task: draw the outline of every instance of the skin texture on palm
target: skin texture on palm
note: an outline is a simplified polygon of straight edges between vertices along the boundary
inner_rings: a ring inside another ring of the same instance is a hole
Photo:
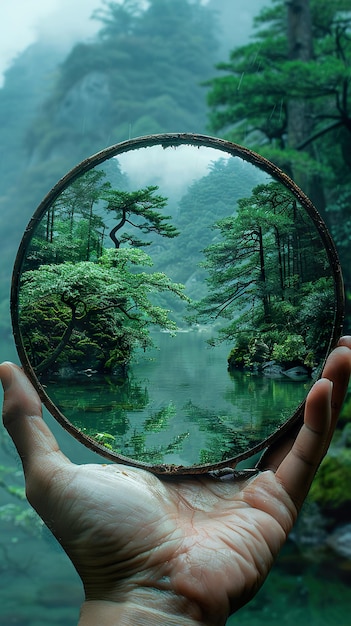
[[[146,471],[117,464],[76,465],[64,456],[42,418],[39,397],[21,370],[8,362],[0,366],[0,374],[4,388],[4,423],[20,454],[24,468],[28,499],[66,551],[82,579],[87,598],[81,610],[80,626],[105,625],[161,624],[223,626],[229,615],[251,599],[263,583],[297,516],[318,467],[327,450],[347,388],[351,369],[351,337],[345,337],[328,359],[322,378],[314,385],[307,398],[304,423],[295,440],[287,438],[265,454],[259,475],[244,481],[225,481],[204,475],[190,478],[160,479]]]

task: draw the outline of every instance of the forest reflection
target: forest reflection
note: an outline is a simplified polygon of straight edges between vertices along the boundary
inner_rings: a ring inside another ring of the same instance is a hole
[[[160,333],[155,340],[158,346],[147,355],[140,352],[125,377],[91,375],[87,371],[74,378],[52,378],[46,380],[52,400],[65,416],[80,430],[108,448],[136,460],[154,464],[166,463],[187,466],[202,463],[219,462],[246,451],[267,437],[288,418],[299,402],[303,401],[310,381],[293,381],[287,377],[271,378],[249,371],[228,371],[226,367],[227,345],[223,344],[212,349],[208,346],[201,332],[178,333],[174,338],[167,333]]]

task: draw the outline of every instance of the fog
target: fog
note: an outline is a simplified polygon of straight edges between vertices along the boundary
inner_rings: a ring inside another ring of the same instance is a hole
[[[56,47],[68,52],[70,48],[78,41],[90,39],[97,33],[101,25],[99,21],[92,19],[92,13],[103,5],[103,0],[69,0],[11,0],[11,2],[1,0],[0,5],[0,88],[3,84],[4,73],[16,56],[26,48],[37,41],[47,42]],[[264,5],[269,4],[269,0],[246,0],[244,7],[241,0],[203,0],[203,4],[207,4],[218,13],[220,28],[222,32],[221,43],[221,52],[242,44],[247,40],[252,29],[252,19]]]
[[[68,50],[75,42],[92,37],[98,30],[100,26],[99,22],[91,19],[92,12],[101,5],[101,0],[75,0],[73,4],[72,0],[14,0],[8,1],[2,0],[0,4],[0,86],[3,82],[3,74],[17,55],[30,45],[38,40],[50,42],[54,46]]]

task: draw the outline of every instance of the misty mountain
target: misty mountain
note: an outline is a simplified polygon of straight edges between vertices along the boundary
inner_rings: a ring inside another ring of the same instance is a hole
[[[0,91],[0,197],[4,194],[7,188],[18,182],[21,173],[27,165],[27,156],[24,138],[28,128],[32,122],[40,106],[48,96],[55,80],[55,73],[59,63],[63,60],[63,53],[39,42],[30,46],[21,53],[6,72],[4,86]]]
[[[246,13],[227,0],[211,0],[207,6],[188,0],[152,0],[147,10],[140,12],[116,4],[116,10],[109,14],[110,4],[98,13],[102,28],[94,40],[76,44],[68,55],[39,42],[26,49],[14,62],[6,73],[4,85],[0,92],[0,225],[2,236],[2,268],[0,278],[0,291],[3,307],[7,307],[9,274],[19,239],[34,209],[54,183],[79,161],[111,144],[145,134],[168,132],[207,132],[206,80],[214,76],[216,64],[231,46],[232,37],[242,37],[248,30]],[[255,0],[255,4],[262,5],[262,0]]]

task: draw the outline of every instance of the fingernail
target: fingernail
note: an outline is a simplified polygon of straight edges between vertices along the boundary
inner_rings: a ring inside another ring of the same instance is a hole
[[[323,384],[326,382],[328,382],[329,386],[329,390],[330,396],[331,397],[333,389],[333,381],[325,377],[323,377],[316,381],[316,384]]]
[[[4,392],[5,392],[10,388],[12,381],[12,372],[10,364],[7,362],[3,362],[0,366],[0,377],[2,385]]]
[[[351,336],[349,335],[345,335],[339,339],[338,344],[340,346],[344,346],[349,348],[350,350],[351,348]]]

